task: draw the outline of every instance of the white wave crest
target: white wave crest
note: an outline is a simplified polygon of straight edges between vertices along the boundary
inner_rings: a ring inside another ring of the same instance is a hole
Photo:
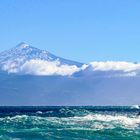
[[[25,126],[27,122],[33,125],[33,126],[37,126],[44,125],[46,128],[50,126],[50,125],[54,125],[55,126],[59,129],[59,127],[64,129],[80,130],[90,130],[94,131],[98,130],[109,129],[119,128],[131,130],[139,129],[140,123],[140,117],[138,116],[131,116],[131,117],[124,115],[113,115],[95,114],[89,114],[89,115],[78,117],[61,117],[63,118],[55,117],[43,117],[35,116],[19,115],[12,117],[10,117],[0,118],[0,122],[4,124],[8,124],[12,122],[13,123],[17,123],[22,122]]]
[[[90,121],[92,123],[91,125],[93,129],[112,129],[118,127],[120,127],[128,129],[134,129],[140,126],[140,117],[137,116],[136,118],[136,116],[130,117],[122,115],[110,115],[94,114],[96,115],[91,114],[83,117],[75,117],[75,120],[76,118],[78,122],[80,120],[86,122]]]

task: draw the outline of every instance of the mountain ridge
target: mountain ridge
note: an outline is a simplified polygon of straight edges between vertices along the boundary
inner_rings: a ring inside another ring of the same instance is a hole
[[[61,57],[55,55],[45,50],[41,50],[35,47],[29,45],[23,42],[20,43],[15,47],[11,49],[1,52],[0,53],[0,63],[3,56],[3,59],[6,59],[6,57],[10,59],[11,58],[14,56],[17,57],[22,57],[20,56],[27,57],[27,59],[36,59],[49,60],[51,60],[49,61],[58,59],[62,60],[63,65],[64,64],[66,63],[66,64],[68,63],[70,65],[77,64],[75,65],[80,66],[84,63],[77,62],[72,60],[65,59]],[[18,56],[15,56],[16,55]]]
[[[0,53],[0,69],[9,73],[15,73],[30,74],[34,74],[49,75],[51,74],[69,75],[73,74],[73,72],[78,71],[78,70],[83,64],[78,62],[66,59],[56,56],[51,53],[47,51],[38,49],[27,44],[22,42],[15,47],[6,51]],[[54,72],[51,72],[51,68],[52,70]],[[37,72],[34,70],[37,69]],[[32,69],[33,66],[33,71]],[[63,73],[64,70],[64,74]],[[67,71],[69,72],[66,72]]]

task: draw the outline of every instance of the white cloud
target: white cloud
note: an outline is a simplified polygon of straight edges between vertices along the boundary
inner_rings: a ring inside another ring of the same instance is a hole
[[[102,75],[105,75],[109,77],[112,76],[110,77],[115,76],[113,77],[122,76],[128,76],[128,77],[132,76],[136,76],[140,74],[140,63],[135,63],[123,61],[111,61],[101,62],[93,61],[95,62],[91,62],[89,65],[89,67],[92,67],[94,73],[95,72],[97,71],[102,72]]]
[[[82,65],[84,66],[78,67],[75,65],[73,65],[61,64],[59,60],[53,61],[47,61],[38,59],[34,59],[27,61],[23,63],[23,62],[22,58],[21,60],[11,61],[9,61],[3,65],[3,70],[8,72],[9,73],[19,73],[23,74],[40,75],[57,75],[68,76],[72,75],[77,72],[81,71],[85,71],[88,70],[89,66],[93,71],[93,74],[97,74],[98,71],[99,72],[98,75],[102,76],[106,76],[110,77],[115,76],[113,77],[120,76],[135,76],[140,75],[140,63],[135,64],[135,63],[128,62],[122,61],[115,62],[115,61],[97,62],[98,61],[91,62],[89,65],[87,64]],[[92,72],[92,71],[86,71],[88,72]]]
[[[7,71],[9,73],[17,73],[19,68],[24,62],[24,58],[16,58],[18,59],[11,60],[5,61],[7,62],[2,63],[2,70]]]
[[[7,63],[3,65],[2,70],[7,71],[9,72],[7,73],[16,73],[18,69],[17,68],[17,64],[14,62],[8,61]]]
[[[101,71],[118,71],[129,72],[136,71],[140,71],[140,63],[137,63],[137,64],[129,62],[121,61],[116,62],[112,61],[100,62],[95,62],[97,61],[93,62],[90,63],[93,68],[94,71],[98,71],[96,70]]]
[[[73,74],[74,73],[79,71],[81,69],[74,65],[59,64],[61,63],[58,60],[54,61],[48,61],[37,59],[32,59],[34,60],[27,61],[22,65],[20,66],[17,64],[13,62],[5,64],[3,67],[3,70],[5,70],[9,72],[10,73],[20,73],[24,74],[41,75],[60,75],[65,76],[69,75],[68,76]]]

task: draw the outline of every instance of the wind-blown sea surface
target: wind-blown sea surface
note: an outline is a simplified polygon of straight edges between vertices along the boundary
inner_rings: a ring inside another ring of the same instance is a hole
[[[139,110],[129,107],[113,107],[110,106],[106,107],[0,107],[0,140],[60,140],[116,140],[140,140],[140,121]]]

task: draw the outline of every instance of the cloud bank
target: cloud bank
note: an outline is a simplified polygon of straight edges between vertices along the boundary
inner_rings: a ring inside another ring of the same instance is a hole
[[[76,72],[77,72],[81,69],[74,65],[61,64],[58,60],[54,61],[47,61],[38,59],[34,59],[32,60],[26,61],[24,64],[20,65],[19,64],[19,63],[14,62],[10,62],[6,63],[3,67],[3,70],[8,71],[8,73],[19,73],[23,74],[40,75],[56,75],[69,76]]]
[[[103,71],[118,71],[129,72],[136,71],[140,71],[140,63],[136,63],[136,64],[134,63],[122,61],[115,62],[113,61],[99,62],[94,61],[96,62],[91,62],[90,64],[93,68],[94,71],[98,71],[96,70]]]
[[[91,74],[93,71],[94,75],[98,73],[102,76],[135,76],[140,75],[140,63],[136,63],[121,61],[116,62],[114,61],[99,62],[95,61],[88,64],[84,64],[83,66],[79,67],[78,67],[75,65],[73,65],[61,64],[59,60],[51,61],[42,60],[38,59],[34,59],[21,63],[24,61],[19,59],[15,61],[9,61],[5,64],[4,64],[2,68],[3,70],[8,72],[9,73],[32,74],[30,75],[57,75],[66,76],[70,76],[77,72],[85,71],[89,72],[88,69],[91,68]]]
[[[79,69],[77,66],[73,65],[72,66],[68,65],[64,64],[66,65],[61,65],[59,61],[57,60],[58,61],[54,61],[50,62],[52,61],[36,60],[32,60],[28,61],[24,64],[21,66],[20,71],[22,73],[30,74],[39,75],[63,75],[61,76],[71,75],[76,72],[80,70]]]
[[[111,61],[101,62],[93,61],[95,62],[91,62],[89,65],[91,68],[92,66],[93,71],[96,72],[98,71],[103,73],[106,74],[113,76],[136,76],[140,75],[140,63],[135,63],[123,61]]]

